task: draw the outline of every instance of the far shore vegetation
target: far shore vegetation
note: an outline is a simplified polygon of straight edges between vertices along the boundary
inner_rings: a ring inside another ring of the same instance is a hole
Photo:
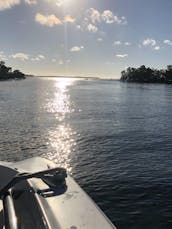
[[[121,72],[121,78],[120,80],[124,82],[128,82],[145,83],[161,83],[172,84],[172,65],[168,65],[166,69],[159,70],[147,67],[146,67],[143,65],[138,68],[135,68],[129,67],[125,70]]]
[[[0,79],[1,81],[6,80],[15,80],[24,79],[26,78],[25,74],[18,70],[14,70],[13,72],[11,67],[8,67],[6,66],[4,61],[0,61]]]

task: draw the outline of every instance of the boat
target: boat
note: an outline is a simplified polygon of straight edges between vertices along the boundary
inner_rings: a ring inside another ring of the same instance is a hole
[[[33,158],[13,163],[0,161],[0,228],[11,229],[69,229],[112,229],[116,228],[95,203],[77,183],[66,171],[64,168],[57,167],[53,162],[41,157],[35,157]]]

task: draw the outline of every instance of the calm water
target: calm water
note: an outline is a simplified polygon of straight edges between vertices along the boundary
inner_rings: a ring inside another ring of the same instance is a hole
[[[32,78],[24,81],[8,82],[0,82],[0,160],[14,161],[35,156],[43,156],[56,162],[67,169],[103,210],[119,229],[139,228],[164,229],[172,228],[172,86],[166,85],[145,85],[121,83],[116,81],[86,81],[70,79]]]

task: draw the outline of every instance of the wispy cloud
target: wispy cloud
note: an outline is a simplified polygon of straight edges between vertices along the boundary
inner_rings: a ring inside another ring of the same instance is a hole
[[[61,59],[57,60],[58,59],[54,58],[50,60],[54,63],[57,63],[59,65],[64,65],[66,63],[70,63],[72,61],[69,59],[65,60]]]
[[[35,21],[41,24],[42,25],[49,26],[47,27],[52,27],[56,25],[61,25],[62,23],[62,21],[53,14],[49,15],[44,15],[40,13],[37,13],[35,17]]]
[[[44,55],[40,54],[34,56],[32,55],[20,52],[19,53],[11,54],[13,55],[9,56],[10,58],[17,59],[22,61],[29,60],[35,62],[42,61],[46,59],[46,57]]]
[[[122,45],[122,42],[120,41],[114,41],[114,45],[117,46]]]
[[[91,8],[86,10],[82,21],[78,26],[77,24],[77,29],[81,30],[82,31],[87,31],[95,33],[99,30],[99,26],[101,23],[110,24],[127,24],[127,21],[125,17],[124,16],[120,17],[114,14],[112,11],[108,10],[100,11],[94,8]]]
[[[96,33],[98,31],[98,27],[92,24],[88,24],[87,26],[87,30],[90,32]]]
[[[30,5],[36,5],[37,4],[37,0],[25,0],[25,4],[26,3]]]
[[[43,55],[39,54],[39,55],[32,57],[30,60],[34,62],[37,62],[45,60],[47,58]]]
[[[160,46],[155,46],[154,49],[155,50],[157,51],[160,50]]]
[[[93,24],[94,22],[94,24],[101,21],[101,13],[97,10],[93,8],[91,8],[87,10],[86,13],[86,17],[90,19]]]
[[[130,46],[132,44],[129,42],[122,42],[118,40],[119,41],[114,41],[113,45],[114,44],[116,46],[124,45],[125,46]]]
[[[64,18],[64,22],[72,23],[76,21],[76,19],[69,15],[66,15]]]
[[[30,60],[34,62],[36,62],[40,61],[40,58],[38,57],[32,57]]]
[[[127,24],[127,21],[125,17],[124,16],[120,17],[119,17],[113,13],[113,12],[109,10],[105,10],[102,12],[98,11],[97,9],[91,8],[86,11],[86,18],[87,18],[94,24],[102,22],[104,22],[108,24],[116,23],[117,24]]]
[[[24,61],[29,59],[29,55],[24,53],[17,53],[10,56],[15,59],[19,59],[23,61]]]
[[[156,41],[153,39],[148,38],[144,40],[142,44],[144,45],[142,46],[155,46],[156,45]]]
[[[132,44],[130,42],[126,42],[124,43],[126,46],[130,46]]]
[[[4,61],[8,60],[8,59],[2,50],[1,52],[0,50],[0,60]]]
[[[83,48],[84,50],[84,46],[75,46],[71,48],[70,51],[73,52],[78,52],[82,50]]]
[[[56,0],[56,5],[59,7],[63,5],[64,4],[64,0]],[[51,0],[49,0],[49,1],[50,1]]]
[[[18,5],[22,2],[26,2],[24,3],[31,5],[35,5],[37,4],[37,0],[0,0],[0,10],[10,9],[11,8],[16,5]]]
[[[106,11],[103,11],[102,16],[103,22],[104,20],[107,24],[111,24],[114,23],[115,19],[113,12],[109,10],[105,10]]]
[[[154,39],[148,38],[144,40],[143,39],[142,45],[144,46],[151,47],[151,49],[156,51],[160,50],[160,46],[158,45],[156,40]],[[141,47],[140,45],[139,47]]]
[[[128,57],[128,54],[116,54],[116,57],[119,58],[124,58]]]
[[[20,4],[20,0],[0,0],[0,10],[3,10],[8,9],[16,5]]]
[[[103,40],[103,38],[98,38],[97,40],[98,42],[102,42]]]
[[[79,24],[75,27],[79,30],[82,30],[81,24],[80,26]]]
[[[42,60],[46,59],[45,58],[45,56],[43,55],[38,55],[38,57]]]
[[[58,63],[59,65],[63,65],[64,63],[64,61],[63,60],[59,60]]]
[[[164,40],[163,43],[171,46],[172,45],[172,41],[167,39],[168,40]]]
[[[124,16],[120,17],[119,17],[115,15],[114,14],[113,12],[109,10],[105,10],[105,12],[104,10],[101,16],[102,16],[102,19],[105,23],[110,24],[114,23],[119,24],[127,24],[127,21],[125,17]]]

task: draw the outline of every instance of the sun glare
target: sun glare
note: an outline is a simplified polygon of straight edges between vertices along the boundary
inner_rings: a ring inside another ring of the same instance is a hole
[[[53,86],[54,84],[53,96],[49,97],[48,95],[47,99],[46,106],[44,107],[47,112],[55,115],[56,121],[53,126],[48,132],[49,145],[52,149],[47,153],[44,156],[51,160],[52,160],[58,164],[58,166],[62,166],[66,168],[70,173],[71,171],[70,158],[72,152],[74,151],[76,143],[74,138],[76,134],[76,133],[73,129],[65,120],[66,116],[69,116],[73,111],[74,113],[74,105],[70,99],[70,95],[68,91],[69,89],[68,87],[75,83],[75,79],[67,78],[52,78],[48,79],[54,80]]]

